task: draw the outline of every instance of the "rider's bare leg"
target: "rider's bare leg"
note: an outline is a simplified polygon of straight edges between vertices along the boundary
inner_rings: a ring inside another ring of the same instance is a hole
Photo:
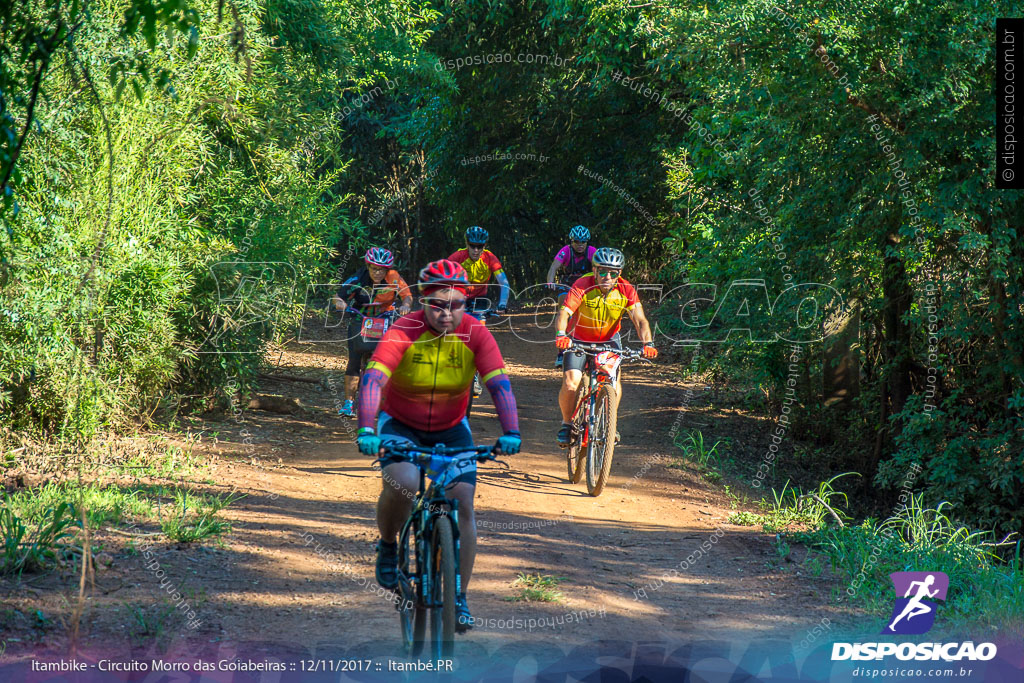
[[[382,541],[391,542],[397,541],[397,536],[411,511],[414,499],[418,492],[419,478],[418,469],[412,463],[406,462],[390,463],[382,469],[383,486],[377,505],[377,522]]]
[[[563,373],[563,382],[561,386],[558,399],[563,423],[568,423],[572,417],[572,413],[575,407],[576,397],[576,393],[582,378],[582,372],[579,370],[568,370]]]
[[[353,376],[345,375],[345,385],[344,387],[346,400],[353,400],[358,391],[358,387],[360,379],[359,375]]]
[[[471,577],[475,560],[477,540],[474,504],[475,485],[464,482],[460,482],[449,487],[446,491],[447,498],[458,500],[460,558],[460,570],[462,591],[465,592]]]

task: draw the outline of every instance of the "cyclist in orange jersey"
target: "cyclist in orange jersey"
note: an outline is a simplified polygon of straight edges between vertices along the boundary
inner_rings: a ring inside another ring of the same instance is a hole
[[[570,348],[574,341],[591,344],[609,344],[621,349],[620,327],[623,314],[628,314],[636,327],[643,343],[643,355],[648,358],[657,357],[657,350],[653,347],[652,332],[634,287],[620,275],[626,259],[620,250],[604,247],[596,251],[593,258],[594,270],[576,281],[568,293],[556,318],[556,347],[562,350]],[[570,421],[575,404],[576,392],[581,380],[586,356],[578,353],[566,353],[563,360],[563,380],[559,395],[559,404],[562,416],[562,423],[557,436],[558,445],[566,447],[572,438]]]

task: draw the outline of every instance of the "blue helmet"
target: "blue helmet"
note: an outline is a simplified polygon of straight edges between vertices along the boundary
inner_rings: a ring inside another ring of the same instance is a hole
[[[484,244],[488,241],[489,235],[487,231],[478,226],[473,226],[467,229],[465,236],[468,243],[480,244]]]
[[[591,236],[589,231],[584,225],[577,225],[569,231],[569,239],[572,241],[585,242],[589,242]]]

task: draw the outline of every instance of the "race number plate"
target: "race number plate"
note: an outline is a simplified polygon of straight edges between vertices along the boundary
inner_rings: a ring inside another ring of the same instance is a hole
[[[365,318],[362,325],[362,338],[366,341],[370,341],[379,340],[384,334],[388,328],[389,322],[387,318]]]

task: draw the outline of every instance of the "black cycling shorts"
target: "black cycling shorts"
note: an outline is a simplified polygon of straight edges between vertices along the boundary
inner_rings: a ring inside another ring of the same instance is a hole
[[[571,370],[578,370],[582,372],[585,368],[587,356],[586,354],[566,351],[563,355],[563,372]],[[609,341],[601,343],[604,345],[609,345],[622,349],[620,333],[616,333]]]
[[[383,444],[405,444],[429,447],[440,444],[447,446],[473,447],[474,443],[468,421],[465,417],[453,427],[439,432],[427,432],[408,426],[382,410],[378,416],[377,432]],[[476,460],[469,460],[459,465],[462,471],[452,478],[449,485],[460,483],[476,484],[477,465]],[[388,465],[401,461],[392,457],[386,457],[382,463],[382,469]]]
[[[361,335],[362,325],[362,319],[353,316],[347,330],[348,363],[345,374],[350,377],[359,375],[364,364],[374,352],[378,342],[364,340]]]

